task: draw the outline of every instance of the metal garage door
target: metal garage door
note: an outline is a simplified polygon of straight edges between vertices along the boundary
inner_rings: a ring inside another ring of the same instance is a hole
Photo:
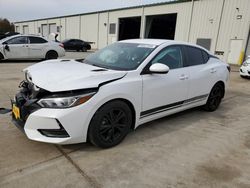
[[[23,34],[29,34],[29,29],[27,25],[24,25],[23,28]]]
[[[47,37],[48,37],[48,25],[46,24],[42,24],[41,28],[42,26],[42,36]]]
[[[52,23],[54,24],[49,24],[49,34],[54,33],[58,32],[57,31],[56,24]]]

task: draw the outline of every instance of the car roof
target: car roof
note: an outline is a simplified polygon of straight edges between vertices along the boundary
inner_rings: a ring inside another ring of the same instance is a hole
[[[2,39],[1,41],[3,41],[3,42],[13,38],[21,36],[30,37],[39,37],[44,39],[46,40],[48,40],[43,37],[44,36],[38,35],[33,34],[35,35],[29,34],[17,34],[19,35],[15,35],[7,37]]]
[[[154,45],[159,46],[164,44],[169,45],[175,45],[173,44],[180,45],[186,45],[196,47],[204,50],[210,54],[212,53],[210,52],[206,49],[198,45],[194,44],[181,41],[170,40],[160,39],[130,39],[128,40],[119,41],[119,42],[124,43],[132,43],[141,44]]]

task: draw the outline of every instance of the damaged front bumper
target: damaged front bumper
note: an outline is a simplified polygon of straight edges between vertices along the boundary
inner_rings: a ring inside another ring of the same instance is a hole
[[[57,109],[43,108],[38,105],[37,102],[40,98],[36,98],[30,97],[31,93],[29,89],[25,86],[24,88],[21,88],[20,92],[16,94],[13,100],[11,100],[12,110],[12,121],[18,128],[24,132],[29,139],[37,141],[58,144],[70,144],[74,143],[85,142],[87,138],[87,130],[87,126],[84,126],[84,120],[87,119],[88,110],[81,110],[80,106],[70,108],[62,109]],[[76,113],[80,111],[81,113]],[[86,113],[82,113],[84,111]]]

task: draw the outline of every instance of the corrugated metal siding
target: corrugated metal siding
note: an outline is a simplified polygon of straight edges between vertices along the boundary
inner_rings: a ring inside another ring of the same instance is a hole
[[[225,54],[219,57],[226,61],[228,57],[229,48],[231,39],[243,39],[242,51],[244,51],[246,47],[250,24],[250,13],[249,9],[250,5],[250,0],[195,0],[193,10],[191,27],[190,22],[192,6],[192,1],[187,2],[167,4],[162,4],[151,6],[140,7],[102,12],[96,12],[98,13],[62,17],[17,23],[14,25],[19,26],[21,33],[22,31],[23,25],[28,25],[30,34],[38,34],[38,28],[43,24],[56,23],[56,25],[61,27],[60,40],[67,38],[80,38],[84,40],[95,42],[92,48],[100,48],[117,40],[119,29],[119,18],[139,16],[142,16],[141,29],[141,38],[144,34],[146,16],[151,15],[177,13],[177,19],[175,36],[175,40],[189,41],[196,44],[197,38],[211,38],[212,41],[210,50],[213,52],[218,51],[223,51]],[[116,23],[116,34],[108,34],[109,27],[109,23]],[[242,15],[242,19],[237,19],[237,15]],[[188,37],[189,28],[190,27],[190,34]]]
[[[212,40],[211,43],[211,47],[210,51],[214,51],[215,50],[216,40],[220,19],[220,14],[223,2],[223,0],[208,0],[204,1],[195,1],[193,11],[191,28],[190,33],[190,39],[189,41],[196,44],[197,38],[209,38]]]
[[[221,28],[219,33],[218,42],[216,50],[219,51],[223,51],[225,52],[223,56],[221,56],[222,59],[226,61],[228,56],[230,43],[230,39],[243,39],[243,50],[242,48],[243,52],[246,46],[248,36],[250,21],[250,0],[239,0],[241,1],[233,0],[226,0],[225,3],[224,10],[222,15]],[[237,15],[242,15],[242,19],[237,19]],[[237,9],[235,8],[239,8],[239,12]]]
[[[81,16],[81,28],[80,39],[87,41],[93,42],[95,43],[91,45],[92,47],[93,48],[97,48],[98,40],[97,42],[98,36],[98,14],[89,14],[91,15],[87,15]],[[96,24],[93,24],[94,23]]]
[[[79,38],[80,34],[79,36],[80,25],[79,22],[80,24],[80,18],[79,16],[76,16],[72,17],[67,17],[66,20],[66,38]]]

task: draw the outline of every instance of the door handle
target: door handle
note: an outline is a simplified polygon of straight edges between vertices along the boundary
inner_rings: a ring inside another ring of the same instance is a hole
[[[210,71],[211,73],[215,73],[217,70],[214,68],[213,67]]]
[[[186,76],[185,75],[181,75],[179,79],[181,80],[185,80],[186,78]]]

